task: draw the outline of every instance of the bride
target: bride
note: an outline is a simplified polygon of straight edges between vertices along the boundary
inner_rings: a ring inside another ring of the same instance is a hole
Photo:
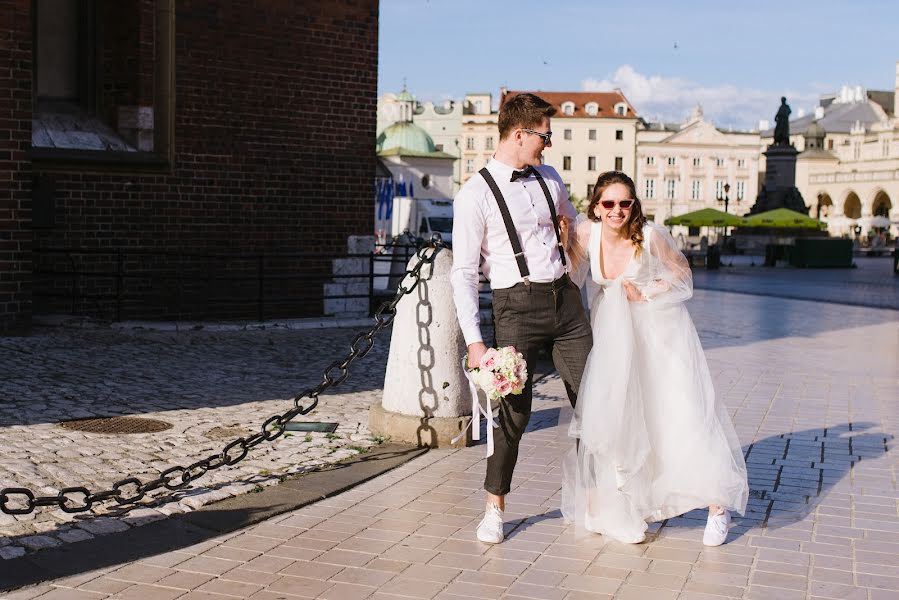
[[[572,258],[588,262],[591,274],[586,283],[594,339],[568,435],[581,440],[563,462],[562,512],[565,518],[583,528],[630,544],[643,542],[648,522],[663,520],[704,506],[710,507],[703,543],[714,546],[724,543],[730,524],[730,510],[744,514],[748,492],[747,474],[741,448],[725,406],[717,400],[699,338],[684,303],[692,296],[691,268],[666,229],[646,220],[632,180],[624,173],[613,171],[600,174],[584,221],[578,223],[570,244]]]

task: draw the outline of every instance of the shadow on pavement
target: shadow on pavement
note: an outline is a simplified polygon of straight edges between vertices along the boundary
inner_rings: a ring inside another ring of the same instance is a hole
[[[425,453],[429,449],[385,443],[371,452],[264,489],[259,492],[241,495],[199,509],[193,512],[177,515],[122,532],[41,551],[18,558],[0,561],[0,593],[28,585],[119,565],[163,553],[186,548],[247,527],[272,517],[338,494],[395,468]]]
[[[750,491],[746,514],[742,517],[735,517],[729,541],[738,539],[753,528],[760,528],[772,531],[793,525],[807,518],[823,504],[834,487],[848,477],[860,463],[888,455],[894,436],[876,430],[877,425],[870,422],[854,422],[827,428],[808,429],[764,438],[743,448],[747,464]],[[663,529],[692,529],[705,527],[707,510],[699,509],[664,522]],[[844,515],[843,511],[836,507],[833,514]],[[852,493],[858,493],[858,484]]]
[[[772,531],[798,523],[816,511],[827,498],[833,487],[845,479],[860,462],[880,458],[889,453],[894,436],[875,430],[876,424],[868,422],[843,423],[831,428],[811,429],[768,437],[743,448],[747,464],[750,491],[746,514],[742,518],[736,515],[728,542],[738,539],[753,528]],[[658,532],[648,537],[649,541],[669,530],[694,530],[704,528],[708,512],[705,508],[699,508],[681,516],[663,521]],[[555,509],[523,520],[509,535],[510,538],[525,531],[533,524],[561,518],[561,511]],[[558,414],[558,409],[546,409],[540,412]],[[835,506],[834,514],[843,515],[845,511]]]

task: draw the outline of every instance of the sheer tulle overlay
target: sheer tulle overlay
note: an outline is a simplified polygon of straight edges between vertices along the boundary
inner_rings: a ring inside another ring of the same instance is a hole
[[[601,224],[585,222],[578,225],[578,240],[590,239],[585,245],[588,258],[576,279],[586,280],[594,342],[581,383],[576,407],[569,428],[569,435],[581,440],[563,460],[562,513],[582,530],[597,532],[628,543],[641,540],[649,522],[663,520],[714,503],[743,515],[748,497],[747,475],[741,448],[725,406],[717,400],[702,347],[684,302],[692,296],[691,270],[667,230],[650,222],[645,227],[642,251],[634,256],[623,273],[615,279],[604,278],[599,263]],[[629,302],[621,283],[627,279],[643,293],[645,302]]]

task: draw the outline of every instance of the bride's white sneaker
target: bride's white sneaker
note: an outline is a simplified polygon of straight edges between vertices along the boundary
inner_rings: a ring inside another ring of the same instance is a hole
[[[494,503],[487,506],[484,517],[477,527],[477,539],[482,542],[494,544],[500,543],[504,540],[503,525],[503,511],[498,508]]]
[[[717,546],[721,545],[725,542],[731,523],[730,513],[726,510],[722,509],[714,515],[709,515],[703,537],[703,544],[707,546]]]

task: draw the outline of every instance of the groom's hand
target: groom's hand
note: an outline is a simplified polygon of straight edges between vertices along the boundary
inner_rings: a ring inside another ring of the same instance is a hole
[[[635,287],[631,282],[625,280],[622,284],[624,290],[627,297],[629,301],[636,302],[641,302],[645,301],[645,299],[642,292]]]
[[[467,346],[468,354],[468,368],[471,369],[479,367],[482,356],[486,353],[487,349],[486,345],[482,342],[475,342]]]

